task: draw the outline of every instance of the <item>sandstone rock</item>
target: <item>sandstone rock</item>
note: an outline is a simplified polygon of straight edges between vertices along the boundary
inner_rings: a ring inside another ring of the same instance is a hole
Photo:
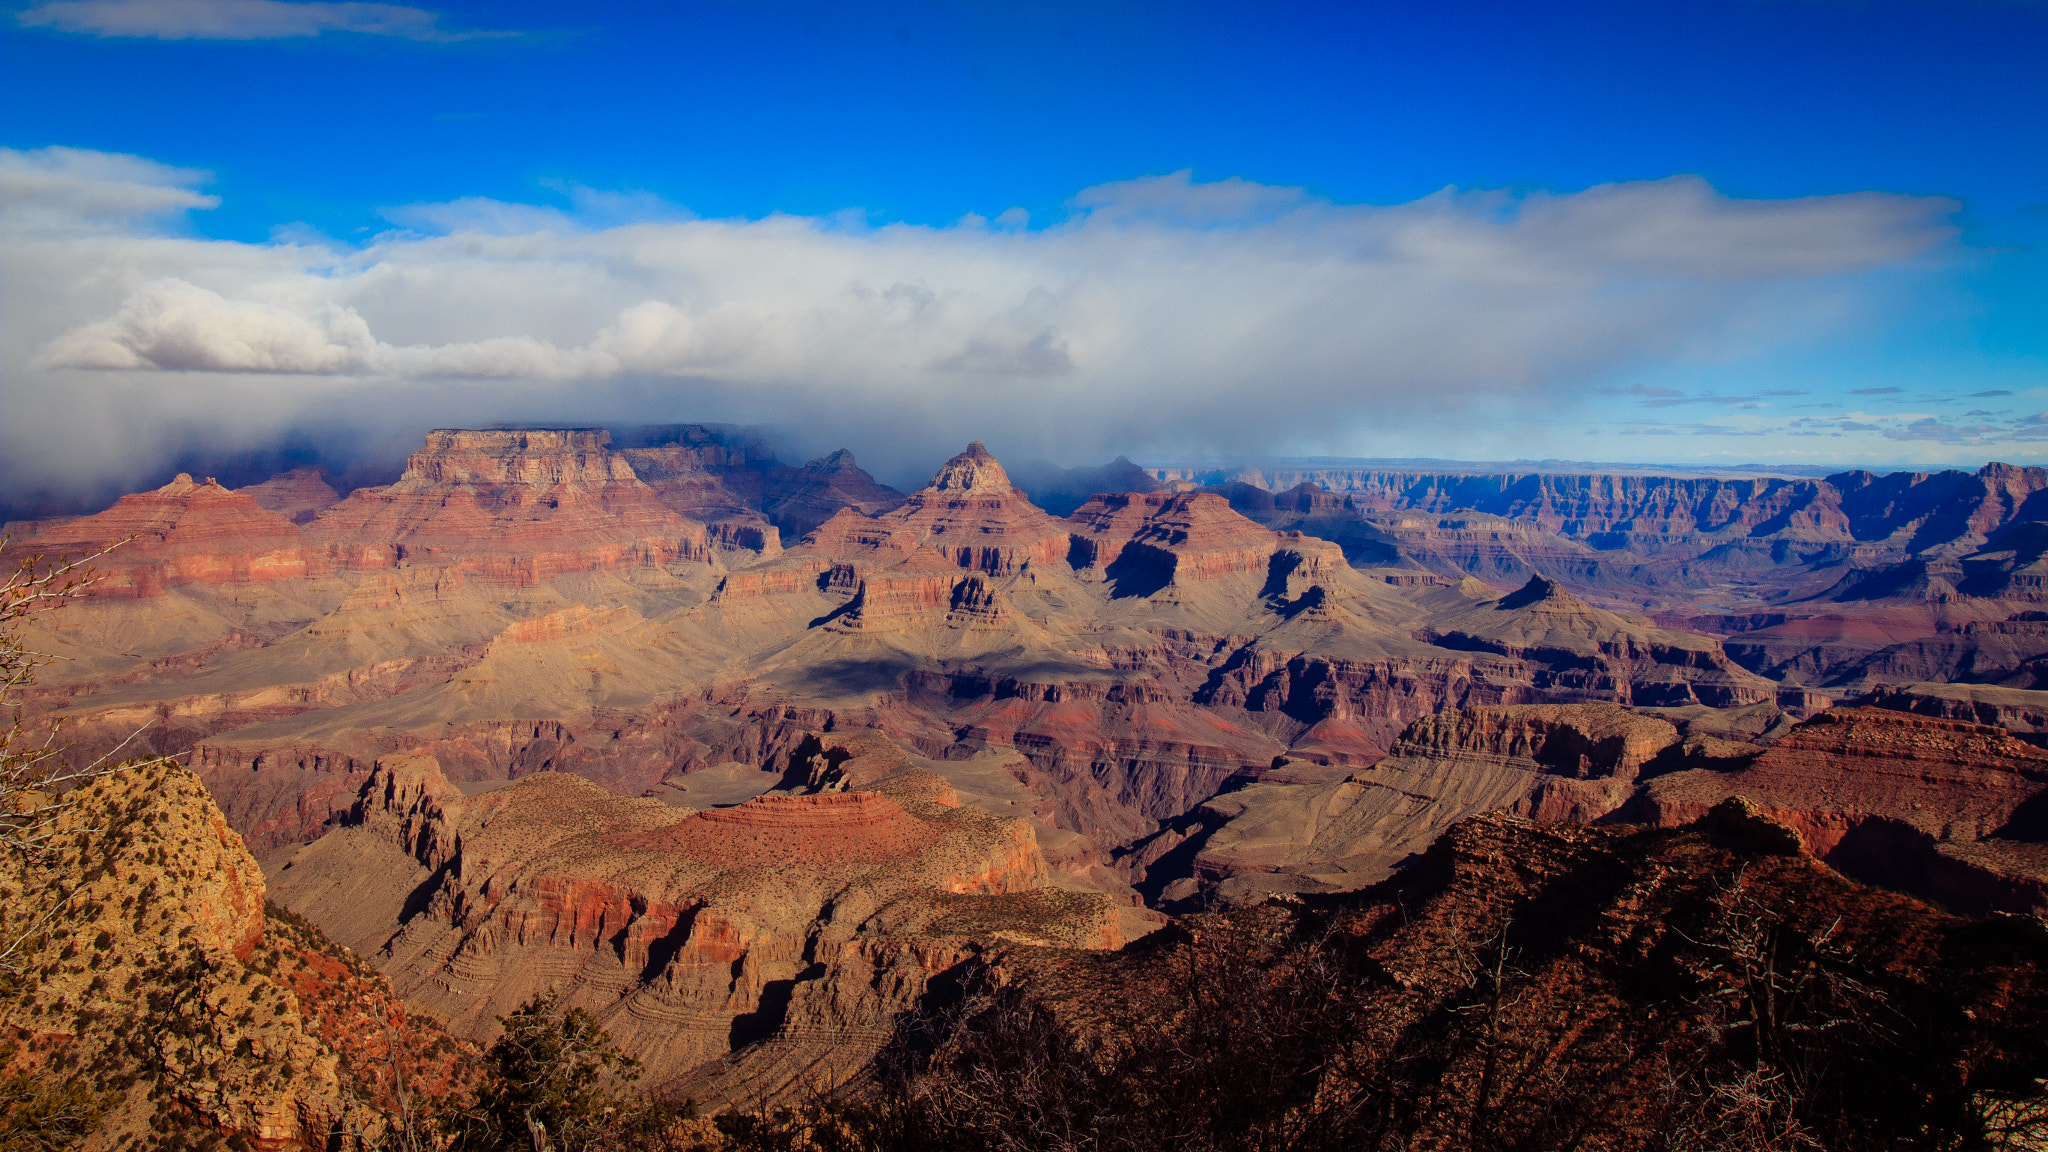
[[[616,797],[574,777],[546,774],[466,798],[448,786],[431,760],[381,760],[359,795],[355,837],[326,839],[296,854],[277,891],[377,960],[408,998],[448,1017],[457,1032],[487,1040],[497,1015],[550,984],[598,1016],[617,1041],[646,1064],[650,1084],[704,1093],[775,1091],[802,1072],[831,1084],[857,1073],[933,977],[979,952],[1016,943],[1101,948],[1121,944],[1122,921],[1106,896],[1044,888],[1047,871],[1029,824],[921,797],[919,781],[897,772],[872,789],[763,796],[735,807],[701,812]],[[417,890],[385,894],[381,917],[321,897],[336,883],[396,856],[416,862]]]
[[[1431,621],[1425,634],[1431,641],[1450,648],[1492,652],[1515,659],[1533,659],[1553,666],[1545,687],[1582,691],[1594,697],[1655,706],[1701,703],[1721,709],[1771,701],[1776,695],[1776,686],[1728,661],[1716,642],[1698,635],[1657,629],[1590,606],[1554,581],[1538,575],[1513,594],[1460,607],[1455,600],[1441,600],[1451,610]]]
[[[624,458],[608,449],[609,434],[602,431],[470,431],[442,429],[428,433],[424,450],[413,454],[402,477],[391,486],[358,490],[307,527],[308,536],[337,566],[376,569],[407,565],[453,565],[476,579],[528,586],[554,575],[609,568],[654,567],[676,561],[705,561],[711,557],[705,528],[670,511]]]
[[[2047,1063],[2048,933],[2031,917],[1972,922],[1848,880],[1805,855],[1727,837],[1722,827],[1652,830],[1537,823],[1493,815],[1458,823],[1394,883],[1355,896],[1279,901],[1191,916],[1146,947],[1105,954],[1010,954],[987,968],[979,986],[1000,988],[983,1033],[951,1033],[954,1045],[1004,1073],[998,1089],[970,1097],[942,1072],[922,1086],[944,1114],[994,1140],[1052,1098],[1069,1114],[1107,1117],[1132,1145],[1170,1146],[1175,1132],[1223,1128],[1265,1136],[1312,1130],[1325,1147],[1472,1147],[1476,1128],[1504,1146],[1655,1148],[1691,1132],[1711,1147],[1767,1108],[1844,1144],[1906,1143],[2001,1109],[1986,1096],[1961,1113],[1937,1086],[2004,1068],[2038,1069]],[[1740,1104],[1760,1072],[1772,1078],[1768,1106]],[[2028,1078],[2009,1089],[2030,1108],[2040,1096]],[[1126,1104],[1133,1082],[1146,1084],[1143,1107]],[[1032,1061],[1041,1052],[1076,1052],[1067,1062]],[[1003,1026],[1028,1019],[1028,1041]],[[1164,1065],[1174,1076],[1142,1079]]]
[[[924,545],[945,556],[958,566],[997,576],[1009,575],[1025,565],[1050,566],[1065,561],[1069,545],[1067,527],[1031,504],[1024,494],[1011,486],[1004,469],[978,440],[944,464],[928,486],[911,495],[903,506],[888,514],[886,520],[915,532]]]
[[[1265,575],[1279,542],[1274,534],[1231,510],[1224,500],[1212,494],[1114,493],[1097,496],[1068,518],[1079,527],[1069,551],[1075,567],[1098,570],[1114,584],[1113,596],[1148,595],[1170,584],[1190,584],[1242,573]]]
[[[1689,822],[1730,796],[1742,796],[1773,819],[1797,831],[1806,850],[1852,876],[1921,895],[1966,912],[2031,911],[2048,903],[2048,795],[2048,754],[1998,728],[1877,708],[1836,709],[1807,721],[1737,769],[1680,771],[1648,781],[1625,814],[1665,827]]]
[[[570,771],[626,795],[687,796],[675,783],[708,768],[779,771],[810,732],[879,729],[948,764],[1002,758],[1045,843],[1059,836],[1060,871],[1112,892],[1131,871],[1119,858],[1232,782],[1259,779],[1280,756],[1353,769],[1376,761],[1410,722],[1445,707],[1583,699],[1695,699],[1725,676],[1711,640],[1689,636],[1643,656],[1660,641],[1627,619],[1596,617],[1591,641],[1448,648],[1427,640],[1430,625],[1462,620],[1503,594],[1480,583],[1399,586],[1355,569],[1334,542],[1263,528],[1205,492],[1108,497],[1074,520],[1053,520],[1018,493],[984,448],[962,453],[913,502],[874,518],[845,506],[784,553],[722,550],[714,563],[604,561],[645,538],[636,507],[659,521],[674,505],[648,509],[643,478],[620,472],[621,458],[660,481],[712,482],[743,506],[729,482],[767,467],[751,448],[718,434],[662,430],[613,453],[596,433],[445,433],[385,495],[360,493],[312,524],[321,533],[374,505],[416,517],[417,550],[394,568],[348,569],[292,588],[296,606],[268,608],[259,631],[243,585],[222,586],[218,600],[177,608],[219,630],[146,669],[121,656],[132,628],[97,605],[82,606],[101,680],[70,685],[59,710],[95,749],[135,733],[161,752],[189,749],[238,828],[266,853],[283,851],[336,828],[369,766],[394,754],[432,755],[465,788],[547,771]],[[1559,599],[1485,617],[1574,621],[1598,611]],[[1333,503],[1329,494],[1303,489],[1287,498],[1317,510]]]
[[[2048,692],[1978,684],[1914,683],[1883,686],[1856,702],[1857,706],[1882,708],[1997,727],[2022,737],[2048,735]]]
[[[290,519],[265,508],[247,492],[231,492],[209,479],[199,483],[184,473],[153,492],[124,496],[110,510],[50,527],[33,537],[33,551],[53,560],[61,556],[77,557],[128,537],[128,542],[92,566],[102,577],[94,592],[100,596],[153,597],[176,585],[267,582],[302,577],[324,572],[325,561],[302,546],[301,531]],[[15,564],[28,549],[26,545],[10,548],[0,562]]]
[[[842,449],[807,463],[801,468],[776,467],[769,470],[763,497],[763,512],[780,528],[793,538],[805,535],[847,508],[864,516],[876,516],[902,506],[905,498],[900,492],[878,483],[857,465],[852,453]]]
[[[304,467],[282,473],[262,482],[235,490],[248,495],[264,508],[278,513],[301,525],[308,523],[323,511],[341,500],[342,494],[334,488],[331,477],[323,467]]]
[[[1443,712],[1412,723],[1386,759],[1329,782],[1262,781],[1209,800],[1196,814],[1209,833],[1191,863],[1199,878],[1220,885],[1225,899],[1248,899],[1271,891],[1352,889],[1379,882],[1459,821],[1473,815],[1504,812],[1539,820],[1591,822],[1626,803],[1644,766],[1681,742],[1673,725],[1611,704],[1482,707]]]
[[[373,1147],[386,1129],[394,1074],[408,1074],[416,1090],[458,1087],[472,1058],[399,1003],[384,983],[310,930],[266,914],[263,875],[195,777],[179,767],[159,764],[106,776],[75,793],[79,806],[66,816],[59,861],[36,868],[9,854],[0,899],[9,940],[32,929],[39,914],[55,912],[25,957],[32,977],[27,994],[0,1005],[0,1025],[25,1044],[9,1047],[10,1070],[46,1083],[75,1079],[118,1100],[91,1138],[102,1147],[149,1136],[228,1137],[265,1150]]]

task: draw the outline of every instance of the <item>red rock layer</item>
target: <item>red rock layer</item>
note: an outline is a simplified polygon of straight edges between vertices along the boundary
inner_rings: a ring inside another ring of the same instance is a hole
[[[235,490],[253,498],[262,507],[280,514],[302,525],[312,520],[320,512],[340,501],[343,495],[333,487],[325,468],[305,467],[282,473],[260,483]]]
[[[302,577],[325,572],[325,562],[303,546],[301,529],[288,518],[261,506],[250,494],[226,490],[210,478],[201,484],[181,473],[172,482],[157,490],[122,497],[110,510],[51,527],[33,538],[33,551],[52,559],[89,553],[121,539],[134,537],[92,567],[104,577],[94,590],[99,595],[142,597],[161,595],[168,587],[188,583],[248,583]],[[12,555],[30,551],[24,546],[10,549]]]
[[[409,460],[406,473],[391,486],[359,490],[308,527],[307,533],[337,564],[367,569],[427,563],[451,566],[492,581],[526,585],[565,573],[709,558],[706,529],[671,512],[620,455],[607,450],[609,433],[598,431],[435,431]]]
[[[777,1091],[774,1060],[794,1049],[833,1083],[857,1071],[934,976],[1003,938],[1060,946],[1117,946],[1121,919],[1102,895],[1043,890],[1047,870],[1029,823],[919,800],[917,789],[771,796],[728,810],[690,813],[608,795],[586,783],[548,773],[480,796],[461,797],[426,758],[385,757],[363,783],[352,837],[327,840],[301,854],[281,888],[315,894],[397,849],[432,874],[423,908],[407,911],[393,893],[377,916],[353,926],[356,940],[390,941],[377,960],[414,1001],[446,1015],[460,1033],[488,1036],[492,1018],[540,988],[555,987],[567,1003],[603,1011],[613,1038],[644,1063],[649,1085],[706,1096],[708,1080],[738,1066],[753,1094]],[[350,913],[329,907],[307,911],[346,922]],[[876,782],[885,790],[915,771]]]
[[[921,542],[960,567],[1004,576],[1028,564],[1048,566],[1065,560],[1069,547],[1068,527],[1030,503],[1025,494],[1010,485],[1006,472],[978,440],[943,466],[930,485],[912,494],[901,508],[887,514],[883,520],[914,531]]]
[[[1833,710],[1800,725],[1737,771],[1689,771],[1650,780],[1630,811],[1663,827],[1687,823],[1729,795],[1742,795],[1797,832],[1807,850],[1855,876],[1918,892],[1971,911],[2001,908],[2017,912],[2048,903],[2048,788],[2048,754],[1997,728],[1880,709]]]
[[[696,859],[736,867],[765,867],[799,858],[812,863],[838,865],[879,862],[915,853],[937,842],[940,830],[910,816],[898,803],[871,792],[849,792],[802,796],[760,797],[730,809],[708,811],[659,831],[636,834],[615,839],[616,846],[631,849],[671,851]]]
[[[763,511],[774,523],[792,535],[803,536],[843,509],[850,508],[868,517],[892,510],[904,504],[904,494],[878,483],[857,465],[852,453],[842,449],[797,468],[776,465],[768,470],[762,500]]]
[[[1232,510],[1226,500],[1212,493],[1110,493],[1096,496],[1068,518],[1078,528],[1071,555],[1084,566],[1109,566],[1121,560],[1129,564],[1150,558],[1169,567],[1174,582],[1202,581],[1236,573],[1265,571],[1278,541],[1272,532]]]

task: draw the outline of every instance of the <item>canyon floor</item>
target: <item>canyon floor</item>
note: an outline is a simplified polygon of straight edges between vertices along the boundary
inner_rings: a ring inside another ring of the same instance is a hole
[[[491,1040],[500,1015],[550,987],[597,1017],[660,1089],[723,1105],[773,1101],[856,1082],[910,1019],[973,972],[1124,972],[1141,985],[1189,921],[1393,891],[1506,826],[1698,828],[1734,797],[1814,873],[1881,887],[1940,915],[2038,922],[2048,905],[2048,469],[1730,478],[1316,470],[1293,474],[1031,467],[1028,492],[977,442],[907,495],[875,483],[845,451],[793,467],[734,429],[684,425],[628,430],[435,430],[394,484],[345,492],[311,468],[234,490],[187,475],[90,516],[11,525],[6,563],[113,548],[88,598],[34,618],[28,645],[56,657],[18,709],[31,729],[57,722],[71,757],[175,755],[219,815],[218,850],[248,872],[205,947],[249,965],[262,898],[332,941],[450,1046]],[[338,1117],[331,1057],[307,1056],[300,1114]],[[219,1123],[289,1142],[308,1129],[273,1117]],[[1531,852],[1602,853],[1561,830]],[[271,1044],[323,1044],[296,1023]]]

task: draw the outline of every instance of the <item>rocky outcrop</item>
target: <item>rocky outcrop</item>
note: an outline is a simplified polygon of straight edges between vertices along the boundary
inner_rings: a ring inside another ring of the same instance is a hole
[[[307,536],[336,566],[369,569],[427,565],[456,567],[475,578],[513,585],[530,585],[559,574],[709,560],[709,542],[703,525],[678,516],[638,477],[626,459],[608,449],[609,433],[601,431],[474,431],[443,429],[428,433],[424,449],[410,456],[404,476],[390,486],[358,490],[306,527]]]
[[[768,470],[761,509],[789,538],[801,538],[845,508],[871,518],[903,505],[904,494],[877,482],[857,465],[852,453],[843,448],[797,468],[778,465]]]
[[[334,823],[355,772],[391,753],[431,754],[464,783],[567,770],[634,796],[701,768],[775,767],[805,725],[879,726],[938,759],[1021,753],[1034,812],[1091,846],[1070,853],[1085,872],[1182,817],[1229,781],[1255,778],[1280,757],[1358,768],[1379,758],[1408,723],[1445,707],[1585,699],[1680,704],[1728,699],[1731,676],[1712,639],[1661,632],[1581,603],[1559,589],[1515,598],[1478,582],[1401,585],[1356,570],[1332,541],[1264,529],[1207,492],[1106,495],[1069,520],[1052,520],[1007,484],[1000,465],[978,446],[950,461],[912,503],[874,518],[845,506],[786,552],[711,566],[566,571],[509,596],[497,569],[476,573],[452,550],[442,563],[352,574],[327,615],[265,646],[204,661],[176,680],[99,689],[66,715],[113,741],[119,720],[145,721],[163,751],[190,747],[239,828],[269,852],[319,835]],[[519,454],[567,452],[587,488],[615,475],[595,438],[550,440],[527,440],[461,474],[498,487],[554,467]],[[421,464],[418,482],[472,484],[439,464]],[[496,563],[489,541],[470,559]]]
[[[730,808],[700,812],[614,796],[577,778],[548,773],[466,798],[449,786],[432,760],[402,757],[381,761],[363,784],[350,829],[299,850],[278,882],[279,897],[369,954],[411,1000],[447,1017],[456,1032],[487,1039],[495,1017],[547,985],[594,1013],[620,1045],[643,1062],[649,1084],[698,1094],[770,1094],[801,1075],[813,1089],[855,1075],[933,978],[981,951],[1005,942],[1089,948],[1118,947],[1124,922],[1106,896],[1045,888],[1046,866],[1029,824],[946,803],[945,782],[915,771],[894,771],[860,789],[767,795]],[[356,879],[378,868],[406,879],[378,894]]]
[[[83,555],[125,539],[116,550],[92,565],[101,578],[93,589],[98,596],[154,597],[177,585],[262,583],[321,574],[327,564],[317,551],[305,547],[299,527],[289,518],[266,508],[245,491],[229,491],[209,478],[200,483],[181,473],[172,482],[156,490],[122,497],[110,510],[48,527],[32,538],[33,551],[52,560]],[[11,566],[30,550],[27,543],[10,548],[0,561]]]
[[[1854,702],[1859,706],[1881,708],[1996,727],[2024,738],[2048,736],[2048,691],[2009,688],[1977,684],[1917,683],[1883,687]]]
[[[1116,586],[1113,595],[1148,595],[1170,584],[1192,584],[1241,573],[1265,574],[1279,543],[1276,535],[1233,511],[1224,499],[1209,493],[1111,493],[1097,496],[1067,518],[1076,528],[1069,551],[1069,562],[1078,568],[1098,570]]]
[[[1388,876],[1438,833],[1469,816],[1498,811],[1544,821],[1625,820],[1673,827],[1694,820],[1733,796],[1797,833],[1802,848],[1854,877],[1917,894],[1966,912],[2029,911],[2048,901],[2048,754],[1998,728],[1872,708],[1833,710],[1793,727],[1767,704],[1729,711],[1691,707],[1642,713],[1610,705],[1468,708],[1440,713],[1411,725],[1386,759],[1350,772],[1292,764],[1207,802],[1173,828],[1174,844],[1136,848],[1141,888],[1180,900],[1209,889],[1239,901],[1272,892],[1356,888]],[[1971,707],[1967,695],[1892,699],[1893,708]]]
[[[2025,916],[1973,922],[1846,879],[1787,843],[1788,830],[1734,803],[1681,830],[1598,828],[1489,816],[1457,824],[1394,883],[1351,897],[1274,902],[1192,916],[1147,947],[1100,955],[1015,954],[990,967],[983,985],[1000,987],[995,1009],[948,1034],[955,1060],[917,1086],[934,1113],[991,1142],[1048,1107],[1110,1127],[1132,1146],[1172,1147],[1178,1133],[1226,1131],[1252,1146],[1307,1137],[1323,1148],[1727,1148],[1787,1132],[1818,1145],[1877,1147],[1932,1139],[1964,1142],[2039,1113],[2048,1042],[2038,1024],[2048,1007],[2048,932]]]
[[[1388,756],[1369,767],[1344,773],[1298,765],[1208,801],[1194,814],[1192,880],[1204,887],[1220,884],[1222,899],[1243,901],[1274,891],[1353,889],[1381,881],[1459,821],[1475,815],[1503,812],[1538,820],[1586,823],[1611,813],[1629,800],[1644,767],[1681,743],[1674,725],[1612,704],[1478,707],[1441,712],[1410,724]],[[1152,888],[1163,889],[1167,875],[1148,877]]]
[[[262,507],[291,519],[294,523],[304,525],[343,498],[332,484],[332,476],[322,467],[297,468],[235,491],[251,497]]]
[[[1068,527],[1032,505],[1025,495],[1010,485],[1006,472],[978,440],[943,465],[930,484],[911,495],[904,504],[884,518],[915,533],[922,543],[960,567],[998,576],[1010,575],[1026,565],[1049,566],[1065,562],[1069,546]]]
[[[1688,822],[1730,796],[1742,796],[1797,833],[1805,850],[1852,876],[1921,895],[1970,914],[2048,908],[2048,754],[1995,727],[1876,708],[1833,709],[1804,723],[1757,755],[1734,765],[1678,772],[1649,781],[1624,814],[1666,827]]]
[[[1167,477],[1250,484],[1274,493],[1308,484],[1331,491],[1357,514],[1416,512],[1439,514],[1467,511],[1528,523],[1560,536],[1604,548],[1775,537],[1789,541],[1845,545],[1885,542],[1911,552],[1967,540],[1965,552],[2006,523],[2043,518],[2040,493],[2048,487],[2048,470],[1992,463],[1977,472],[1893,473],[1846,472],[1820,480],[1779,478],[1704,478],[1624,474],[1483,473],[1410,471],[1367,468],[1248,468],[1223,477],[1171,469]]]
[[[269,1152],[372,1147],[384,1132],[395,1075],[407,1075],[414,1090],[459,1087],[472,1057],[399,1003],[385,983],[309,928],[267,915],[263,874],[193,774],[159,763],[102,777],[75,793],[76,808],[65,815],[56,859],[38,863],[7,855],[0,904],[9,940],[28,934],[26,992],[0,1000],[0,1024],[8,1032],[7,1069],[49,1089],[73,1081],[113,1102],[91,1137],[101,1146],[224,1137]]]
[[[1660,630],[1589,605],[1554,581],[1536,574],[1518,592],[1482,601],[1434,620],[1424,635],[1433,643],[1452,649],[1486,652],[1548,666],[1545,687],[1624,702],[1666,707],[1699,702],[1714,707],[1743,706],[1773,699],[1777,686],[1729,661],[1716,641],[1694,634]]]
[[[844,448],[796,468],[778,462],[769,446],[746,430],[716,425],[666,425],[622,430],[617,434],[620,453],[666,505],[683,516],[709,524],[718,543],[772,553],[763,543],[773,537],[778,543],[800,539],[844,507],[872,516],[901,505],[903,494],[874,481]]]

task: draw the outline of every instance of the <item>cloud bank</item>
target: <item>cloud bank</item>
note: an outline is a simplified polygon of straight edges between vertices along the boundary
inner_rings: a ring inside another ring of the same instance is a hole
[[[1071,462],[1146,451],[1405,453],[1404,426],[1461,419],[1497,438],[1473,450],[1498,452],[1517,414],[1595,403],[1598,384],[1641,364],[1748,356],[1857,314],[1859,276],[1927,258],[1953,242],[1951,200],[1870,193],[1783,200],[1736,200],[1687,175],[1560,194],[1447,190],[1405,205],[1348,205],[1241,180],[1200,183],[1184,172],[1081,190],[1065,222],[1027,230],[1018,212],[946,226],[868,225],[859,214],[704,221],[651,198],[566,188],[567,209],[475,199],[386,210],[400,227],[364,245],[223,242],[180,234],[181,215],[213,206],[204,175],[134,157],[51,149],[0,154],[0,271],[14,288],[0,326],[0,385],[16,418],[4,433],[10,469],[95,474],[130,467],[175,434],[255,438],[310,424],[409,438],[420,425],[513,419],[774,421],[794,428],[798,451],[850,445],[866,460],[918,470],[976,435],[1002,450]],[[91,432],[112,451],[45,446]]]

